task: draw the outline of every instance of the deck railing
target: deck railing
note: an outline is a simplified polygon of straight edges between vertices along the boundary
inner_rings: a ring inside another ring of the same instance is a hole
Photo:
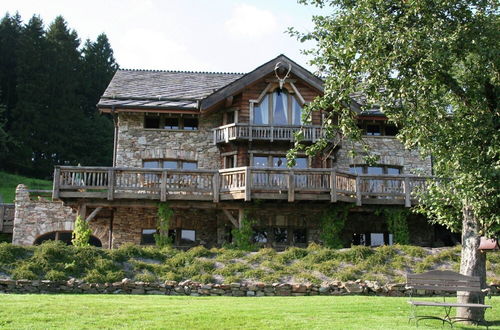
[[[415,191],[424,188],[429,178],[410,175],[357,175],[329,169],[295,169],[243,167],[220,170],[185,170],[97,167],[59,167],[55,169],[53,199],[76,198],[104,198],[108,200],[121,199],[148,199],[164,201],[169,200],[202,200],[218,202],[222,200],[243,200],[248,201],[255,199],[287,200],[291,202],[299,200],[338,201],[353,202],[358,205],[367,204],[402,204],[409,207],[416,202]]]
[[[295,139],[294,133],[302,131],[303,141],[310,142],[314,142],[320,138],[326,137],[322,126],[303,125],[305,126],[293,126],[291,125],[283,126],[258,125],[241,123],[233,123],[227,125],[221,126],[214,129],[214,144],[226,142],[226,143],[232,140],[263,140],[272,142],[273,141],[294,141]]]

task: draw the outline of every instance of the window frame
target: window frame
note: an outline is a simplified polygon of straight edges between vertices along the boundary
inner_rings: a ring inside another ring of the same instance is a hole
[[[183,166],[184,163],[192,163],[196,164],[196,169],[193,170],[199,169],[198,168],[198,163],[197,161],[181,159],[175,159],[164,158],[160,159],[143,159],[142,162],[142,167],[145,168],[144,165],[146,162],[158,162],[159,166],[160,167],[156,167],[153,169],[158,169],[175,170],[171,168],[165,168],[164,165],[165,162],[176,162],[177,166],[177,170],[182,169],[180,170],[184,169]],[[152,169],[154,168],[150,168],[148,169]]]
[[[158,130],[173,131],[177,131],[194,132],[199,130],[200,123],[198,115],[184,114],[175,115],[171,114],[145,114],[143,121],[143,128],[147,130]],[[165,128],[166,119],[178,119],[178,128]],[[150,118],[154,118],[154,119],[158,118],[159,127],[146,127],[146,121]],[[184,124],[185,119],[191,120],[196,120],[196,126],[188,126],[191,127],[195,127],[192,129],[185,129],[185,122]]]
[[[275,154],[265,154],[257,152],[251,152],[250,155],[250,161],[251,167],[259,167],[254,165],[254,161],[255,157],[258,157],[267,158],[267,162],[268,166],[261,168],[266,168],[287,169],[296,169],[300,170],[305,168],[295,167],[288,167],[286,161],[286,155],[280,154],[279,153]],[[274,158],[284,158],[285,160],[285,167],[275,167],[274,164]],[[303,155],[300,155],[296,158],[305,159],[307,164],[305,169],[307,169],[311,168],[311,158],[307,156]]]
[[[368,120],[358,119],[358,124],[357,122],[358,127],[362,130],[362,134],[363,136],[374,137],[394,137],[399,133],[399,129],[395,124],[391,123],[390,123],[386,120]],[[377,126],[379,127],[380,135],[372,134],[368,134],[368,126]],[[389,127],[395,129],[396,133],[397,134],[391,135],[387,134],[387,130]]]
[[[368,172],[368,168],[373,167],[382,167],[383,171],[382,175],[400,175],[404,174],[403,170],[403,166],[398,165],[386,164],[376,164],[373,166],[371,166],[367,164],[351,164],[349,167],[349,172],[352,174],[358,174],[375,175],[379,175],[381,174],[369,174]],[[390,174],[388,173],[388,169],[397,169],[399,170],[399,174]],[[357,173],[350,170],[354,168],[362,168],[362,173]]]

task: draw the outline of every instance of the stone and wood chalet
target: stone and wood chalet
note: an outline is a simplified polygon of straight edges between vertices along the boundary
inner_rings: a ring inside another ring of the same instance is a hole
[[[361,148],[358,144],[343,140],[338,136],[330,137],[337,146],[327,153],[313,157],[299,154],[294,168],[288,168],[285,155],[294,143],[295,132],[302,131],[303,143],[311,143],[324,136],[323,124],[324,114],[315,111],[307,124],[302,119],[302,108],[323,92],[323,81],[284,55],[280,55],[246,74],[229,73],[133,70],[118,70],[98,104],[99,110],[113,116],[115,124],[113,167],[62,166],[55,168],[53,202],[41,198],[33,200],[27,187],[19,186],[17,190],[13,238],[14,244],[31,245],[47,239],[68,240],[77,212],[88,221],[93,231],[93,243],[110,249],[126,243],[153,244],[157,225],[158,204],[165,201],[174,212],[169,231],[175,246],[185,248],[195,245],[218,246],[231,242],[233,228],[239,227],[244,216],[254,220],[254,239],[256,243],[280,249],[289,246],[301,246],[320,241],[320,215],[335,204],[352,204],[343,233],[344,245],[359,244],[371,245],[392,244],[392,237],[383,214],[376,211],[383,207],[410,207],[416,203],[413,192],[420,187],[424,187],[426,178],[432,174],[431,158],[422,159],[416,150],[407,150],[394,138],[398,131],[379,111],[362,112],[354,99],[351,107],[356,113],[366,141],[379,159],[377,165],[368,165],[361,156],[351,157],[349,150]],[[451,244],[449,232],[440,227],[430,225],[422,216],[410,215],[408,221],[412,244],[431,246]]]

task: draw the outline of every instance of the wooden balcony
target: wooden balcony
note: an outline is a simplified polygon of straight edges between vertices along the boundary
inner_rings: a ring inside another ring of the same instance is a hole
[[[236,140],[245,140],[252,141],[257,140],[274,142],[272,141],[288,141],[292,142],[295,140],[294,133],[301,131],[303,132],[303,142],[314,142],[320,138],[325,137],[324,131],[321,126],[279,126],[257,125],[238,123],[234,123],[222,126],[221,126],[214,129],[214,144],[225,143]]]
[[[155,200],[162,201],[175,200],[220,202],[234,200],[250,201],[254,199],[265,200],[284,200],[290,202],[300,201],[351,202],[358,205],[369,204],[392,204],[410,206],[416,203],[415,192],[419,189],[424,189],[428,178],[409,175],[392,176],[388,175],[355,175],[328,169],[287,169],[244,167],[220,170],[177,170],[130,168],[92,167],[56,167],[54,175],[53,199],[90,199],[125,200]]]

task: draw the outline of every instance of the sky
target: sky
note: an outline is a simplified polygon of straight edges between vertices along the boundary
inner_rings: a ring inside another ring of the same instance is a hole
[[[34,15],[40,15],[47,26],[56,16],[61,15],[66,19],[70,28],[76,30],[82,42],[87,39],[95,40],[100,33],[106,33],[113,49],[115,57],[121,68],[229,72],[249,72],[260,65],[282,53],[313,72],[315,70],[307,62],[311,59],[300,53],[302,49],[311,48],[313,44],[304,44],[285,33],[288,27],[294,27],[300,31],[312,31],[311,16],[322,12],[316,8],[297,4],[295,0],[248,0],[244,1],[216,0],[91,0],[78,1],[57,0],[2,0],[2,17],[7,11],[11,14],[18,12],[25,23]]]

